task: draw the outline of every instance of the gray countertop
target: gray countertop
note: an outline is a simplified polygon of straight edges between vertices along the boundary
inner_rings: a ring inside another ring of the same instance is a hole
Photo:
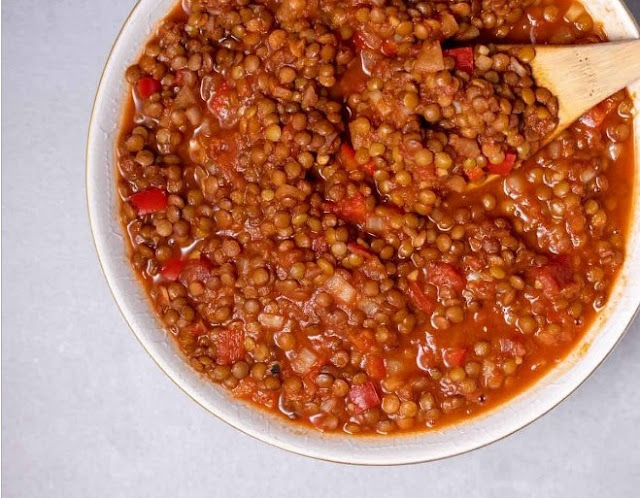
[[[85,141],[93,97],[110,46],[134,2],[130,0],[5,0],[2,12],[3,33],[2,156],[3,315],[2,356],[2,496],[26,498],[55,497],[85,497],[326,496],[516,496],[547,497],[636,496],[640,483],[640,324],[638,320],[608,360],[576,393],[545,417],[507,439],[480,450],[440,462],[393,468],[359,468],[320,462],[284,452],[240,434],[203,410],[172,384],[140,347],[119,313],[102,276],[91,241],[85,207],[84,168]],[[636,16],[640,15],[640,0],[629,0]]]

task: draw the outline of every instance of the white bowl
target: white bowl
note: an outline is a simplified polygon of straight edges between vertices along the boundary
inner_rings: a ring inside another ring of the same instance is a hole
[[[607,306],[567,359],[526,391],[494,410],[453,426],[434,431],[387,437],[352,437],[342,434],[325,434],[297,425],[232,398],[227,392],[204,379],[189,366],[162,328],[128,261],[125,233],[118,219],[118,198],[116,194],[115,143],[123,106],[128,90],[124,77],[126,68],[135,62],[144,44],[158,23],[175,4],[175,0],[140,0],[128,18],[113,47],[99,85],[89,129],[87,157],[87,194],[91,227],[100,262],[115,299],[124,317],[142,345],[165,373],[192,398],[212,413],[239,430],[268,443],[296,453],[331,461],[359,464],[401,464],[428,461],[463,453],[496,441],[527,425],[554,407],[578,387],[605,358],[620,339],[634,316],[640,302],[640,220],[638,205],[634,202],[626,259]],[[594,18],[602,22],[611,39],[638,38],[638,25],[620,0],[591,0],[587,5]],[[635,148],[640,151],[640,118],[635,118]],[[636,154],[634,188],[638,192],[640,163]],[[632,89],[636,107],[640,107],[637,92],[639,84]]]

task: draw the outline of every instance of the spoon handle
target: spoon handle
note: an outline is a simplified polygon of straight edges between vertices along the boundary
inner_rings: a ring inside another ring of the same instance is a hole
[[[563,46],[536,46],[536,56],[531,64],[534,77],[538,85],[547,88],[559,98],[559,124],[554,135],[558,134],[596,104],[640,78],[640,40],[625,41],[585,45]]]

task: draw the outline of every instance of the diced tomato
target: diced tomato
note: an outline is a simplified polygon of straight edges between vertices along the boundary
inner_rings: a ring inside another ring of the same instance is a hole
[[[464,172],[468,179],[474,182],[478,182],[479,181],[485,176],[484,172],[481,168],[477,167],[476,167],[472,169],[465,169]]]
[[[382,45],[382,53],[387,56],[389,56],[396,55],[398,51],[397,43],[391,40],[385,40]]]
[[[452,57],[455,61],[455,65],[456,69],[472,74],[474,70],[474,56],[472,47],[461,47],[459,48],[455,48],[444,50],[443,52],[445,56]]]
[[[256,380],[249,376],[247,376],[239,381],[238,385],[231,391],[233,396],[237,398],[250,399],[254,402],[268,408],[275,408],[277,401],[279,395],[277,391],[270,391],[259,388]]]
[[[600,127],[608,115],[613,109],[616,106],[612,99],[606,99],[594,107],[581,117],[579,122],[588,127],[594,129]]]
[[[278,391],[274,391],[262,389],[256,389],[253,393],[251,397],[252,401],[269,409],[273,409],[277,406],[279,395]]]
[[[494,174],[505,175],[509,174],[513,168],[515,164],[517,157],[516,153],[510,152],[505,153],[505,159],[502,163],[498,164],[489,163],[487,167],[489,171]]]
[[[312,239],[312,250],[316,253],[324,253],[328,251],[328,244],[324,235],[320,234]]]
[[[208,138],[208,149],[209,157],[215,158],[214,163],[215,167],[220,171],[226,180],[233,184],[236,189],[241,190],[244,177],[238,172],[237,168],[240,149],[240,136],[234,130],[226,130],[215,135],[217,136]],[[226,115],[216,115],[220,119],[224,119]]]
[[[219,85],[208,102],[209,109],[218,117],[221,118],[226,117],[227,112],[227,108],[229,104],[229,98],[230,90],[229,86],[225,81]]]
[[[561,289],[559,284],[555,278],[552,271],[549,267],[543,266],[544,267],[539,267],[533,270],[533,274],[536,281],[539,282],[545,292],[549,294],[554,295],[558,293]]]
[[[376,167],[375,169],[375,164],[373,161],[369,161],[363,165],[359,167],[370,176],[371,176],[375,173]]]
[[[204,335],[207,331],[204,325],[200,322],[198,322],[198,323],[187,326],[181,329],[193,336],[199,336]]]
[[[526,353],[526,348],[521,342],[506,338],[500,338],[499,343],[500,351],[507,354],[511,356],[524,356]]]
[[[573,281],[573,270],[571,266],[571,262],[568,255],[557,255],[550,261],[549,265],[554,269],[555,275],[558,280],[562,285],[566,285]]]
[[[545,293],[553,295],[557,294],[566,286],[573,281],[573,272],[568,256],[557,256],[547,264],[533,269],[532,271],[534,279],[540,283]]]
[[[355,151],[352,147],[345,143],[341,143],[339,151],[339,156],[342,163],[345,168],[349,170],[357,169],[357,163],[355,159]]]
[[[436,306],[435,300],[428,296],[421,287],[419,283],[414,281],[409,281],[409,294],[411,299],[419,310],[427,314],[431,313],[435,310]]]
[[[356,195],[342,200],[337,203],[328,203],[329,210],[345,221],[356,223],[365,223],[367,219],[367,210],[365,197],[362,194],[358,193]]]
[[[364,330],[360,332],[356,332],[349,334],[349,339],[354,346],[362,353],[369,353],[376,343],[373,333],[369,330]]]
[[[443,361],[446,367],[449,368],[461,367],[464,363],[464,361],[466,354],[466,348],[447,348],[443,350]]]
[[[382,42],[376,34],[365,31],[357,31],[353,36],[354,43],[357,51],[360,52],[368,48],[369,49],[376,50],[380,49]]]
[[[358,31],[353,35],[353,39],[356,50],[359,52],[366,48],[366,45],[363,38]]]
[[[138,215],[144,215],[163,211],[167,208],[168,202],[168,198],[166,192],[158,188],[151,188],[131,195],[130,200],[136,210]]]
[[[348,243],[347,246],[350,251],[361,256],[366,260],[375,257],[375,255],[370,252],[357,243]]]
[[[355,158],[355,151],[352,147],[347,144],[343,143],[340,147],[339,153],[339,157],[342,164],[347,171],[353,171],[360,170],[365,172],[369,175],[373,175],[375,171],[375,165],[373,161],[369,161],[363,165],[358,164]]]
[[[381,401],[374,384],[370,381],[363,384],[351,387],[349,394],[349,398],[356,406],[359,413],[380,405]]]
[[[159,92],[163,89],[161,83],[153,78],[149,77],[145,77],[138,80],[136,84],[136,88],[138,96],[144,99],[148,98],[155,93]]]
[[[385,364],[383,358],[377,355],[370,355],[366,358],[365,365],[365,370],[369,377],[375,380],[379,380],[383,379],[386,375],[386,369]]]
[[[248,376],[240,380],[235,388],[232,389],[232,396],[239,398],[249,398],[254,394],[257,389],[257,383],[252,377]]]
[[[172,281],[176,281],[179,277],[186,264],[186,261],[179,258],[175,258],[166,262],[160,272],[161,275],[168,280]]]
[[[589,111],[581,117],[579,121],[586,126],[590,128],[598,128],[602,123],[606,117],[606,114],[596,106]]]
[[[438,287],[447,286],[453,288],[455,291],[460,292],[466,287],[466,278],[453,265],[446,263],[439,263],[436,262],[428,264],[427,268],[427,281],[432,284]]]
[[[210,278],[213,266],[206,258],[202,257],[198,259],[192,259],[186,260],[182,269],[178,277],[181,283],[186,286],[195,281],[205,282]]]
[[[436,356],[434,352],[430,347],[425,345],[420,345],[418,351],[417,360],[417,364],[420,369],[427,371],[437,366]]]
[[[218,364],[223,365],[230,365],[242,359],[245,355],[244,340],[244,331],[237,329],[227,329],[220,332],[216,339],[216,359]]]

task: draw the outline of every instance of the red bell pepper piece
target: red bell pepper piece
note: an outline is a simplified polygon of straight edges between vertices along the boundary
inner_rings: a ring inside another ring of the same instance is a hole
[[[373,383],[369,381],[363,384],[351,387],[349,394],[349,398],[356,406],[359,413],[380,405],[381,401],[379,396]]]
[[[145,77],[138,80],[136,86],[137,93],[141,98],[146,99],[155,93],[162,91],[162,86],[160,82],[153,78],[149,77]]]
[[[242,330],[234,329],[227,329],[220,332],[216,339],[216,348],[217,363],[221,365],[230,365],[242,359],[245,355],[244,340],[244,333]]]
[[[159,273],[168,280],[172,281],[176,281],[179,277],[186,264],[186,261],[178,258],[167,261]]]
[[[152,188],[132,194],[129,199],[136,210],[138,215],[144,215],[163,211],[167,208],[168,202],[168,198],[166,192],[158,188]]]
[[[513,168],[515,164],[517,157],[515,153],[511,152],[507,152],[505,155],[505,159],[502,163],[498,164],[489,163],[487,167],[489,171],[494,174],[505,175],[509,174]]]
[[[458,48],[447,49],[443,51],[444,56],[451,57],[455,60],[455,65],[456,69],[472,74],[474,70],[474,56],[472,47],[462,47]]]

